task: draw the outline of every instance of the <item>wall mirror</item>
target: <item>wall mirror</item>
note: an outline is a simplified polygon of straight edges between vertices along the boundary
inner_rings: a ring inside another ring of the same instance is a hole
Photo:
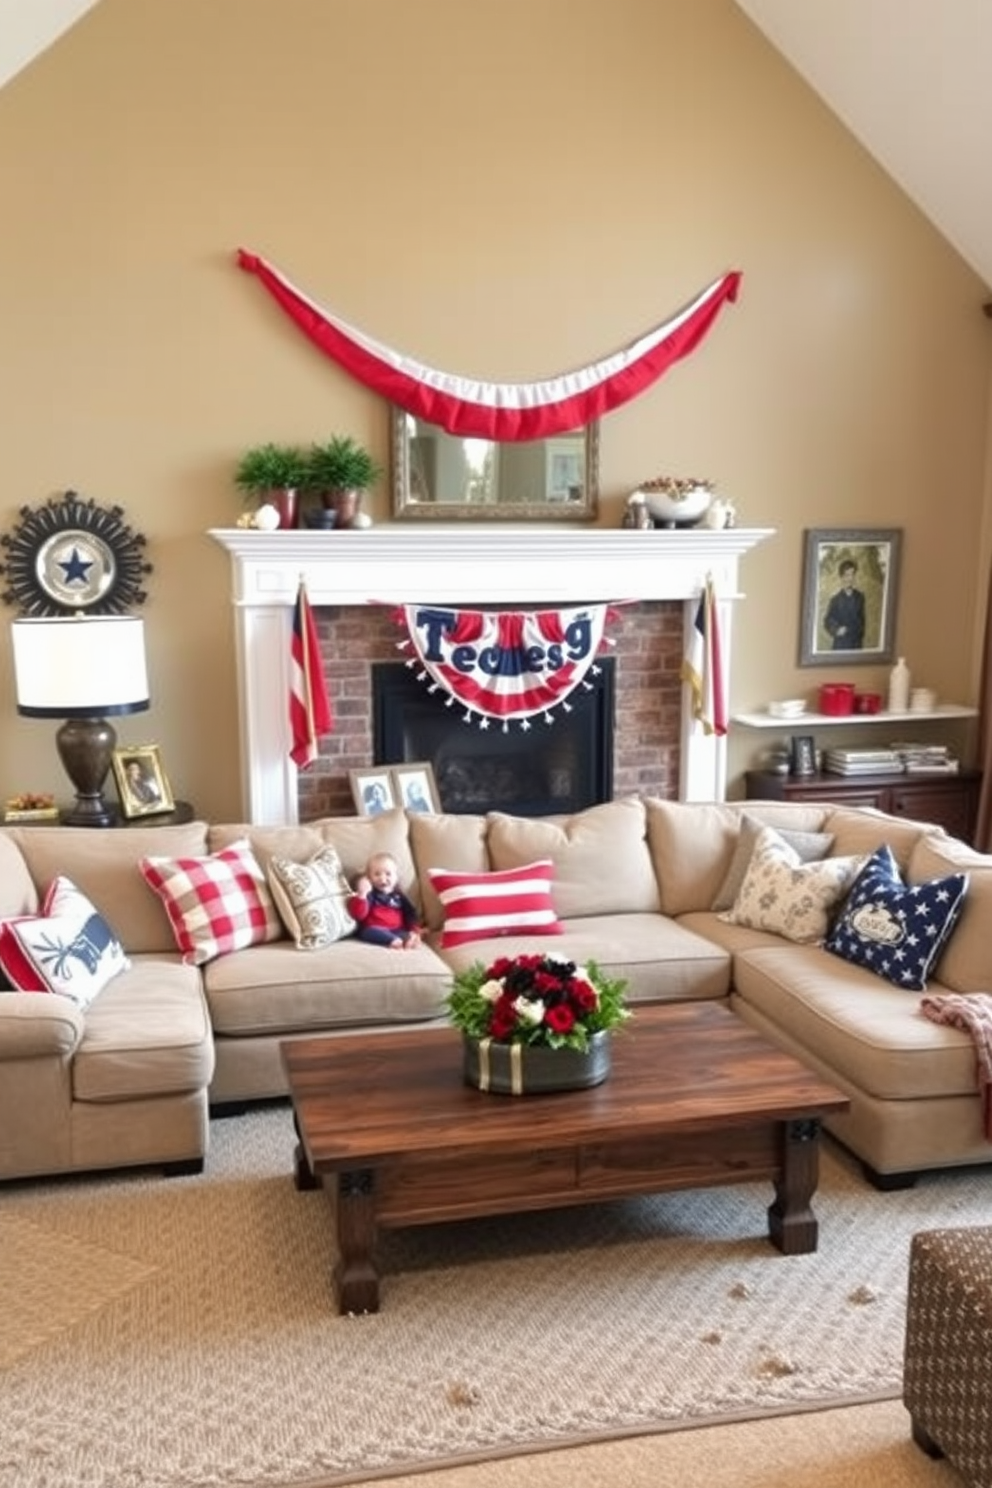
[[[598,511],[598,420],[581,429],[534,441],[500,442],[451,435],[439,427],[393,406],[391,410],[392,516],[399,519],[513,521],[591,520]]]

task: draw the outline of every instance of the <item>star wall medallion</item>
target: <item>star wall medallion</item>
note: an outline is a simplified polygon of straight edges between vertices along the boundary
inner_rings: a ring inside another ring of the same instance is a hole
[[[96,614],[127,613],[145,601],[144,578],[153,568],[144,558],[146,539],[124,523],[121,506],[104,508],[70,490],[35,509],[21,507],[16,528],[0,537],[0,574],[7,582],[1,598],[27,616],[43,617],[82,612]]]

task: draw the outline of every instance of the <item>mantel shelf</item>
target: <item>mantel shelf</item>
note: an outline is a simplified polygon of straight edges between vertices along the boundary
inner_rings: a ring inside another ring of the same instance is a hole
[[[776,729],[793,732],[814,727],[853,725],[906,724],[916,725],[955,719],[976,717],[978,710],[973,707],[949,703],[928,711],[883,711],[873,714],[859,714],[833,715],[806,711],[798,716],[786,718],[771,715],[766,711],[733,715],[732,722],[743,727],[758,729]]]

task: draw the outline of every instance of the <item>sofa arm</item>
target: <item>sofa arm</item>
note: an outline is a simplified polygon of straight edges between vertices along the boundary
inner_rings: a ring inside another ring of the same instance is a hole
[[[0,994],[0,1061],[50,1056],[69,1057],[80,1043],[84,1027],[83,1012],[66,998],[52,994],[12,992]]]

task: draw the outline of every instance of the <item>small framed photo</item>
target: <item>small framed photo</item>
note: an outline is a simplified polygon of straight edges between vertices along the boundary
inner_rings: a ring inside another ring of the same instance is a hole
[[[893,659],[901,540],[900,529],[815,529],[805,531],[805,542],[799,665],[874,664]]]
[[[175,810],[174,798],[162,765],[158,745],[150,744],[138,746],[126,746],[115,749],[112,758],[112,766],[123,815],[131,819]]]
[[[441,810],[433,767],[427,762],[412,762],[391,768],[391,772],[397,803],[409,811],[424,814],[438,814]]]
[[[804,735],[791,737],[789,767],[791,775],[798,776],[809,776],[816,773],[816,763],[815,742],[813,736]]]
[[[349,770],[349,776],[352,793],[357,813],[364,816],[375,816],[393,808],[397,804],[389,769],[385,767],[376,767],[371,769]]]

